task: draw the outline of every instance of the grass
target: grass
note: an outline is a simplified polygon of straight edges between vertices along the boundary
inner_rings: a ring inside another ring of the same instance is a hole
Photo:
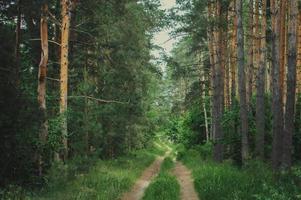
[[[166,157],[168,158],[165,158],[161,166],[160,172],[159,174],[152,182],[146,190],[144,195],[143,200],[179,200],[180,198],[180,187],[178,182],[175,176],[170,175],[170,170],[174,167],[174,163],[170,157]]]
[[[144,169],[152,163],[157,155],[163,155],[167,147],[159,143],[155,143],[154,147],[144,150],[135,151],[126,156],[123,156],[113,160],[100,160],[96,162],[95,166],[85,173],[77,173],[73,174],[71,179],[66,177],[64,173],[69,171],[70,167],[63,166],[54,168],[55,173],[50,173],[50,181],[47,186],[41,191],[26,199],[48,199],[81,200],[91,199],[102,200],[112,200],[120,198],[121,194],[129,190],[136,180],[141,174]]]
[[[217,164],[213,162],[203,160],[197,151],[191,150],[182,154],[182,161],[193,171],[193,175],[195,182],[195,187],[199,195],[200,199],[221,200],[294,200],[301,199],[300,178],[287,174],[281,174],[277,176],[271,172],[270,168],[261,162],[257,161],[252,161],[242,169],[237,168],[229,163]]]

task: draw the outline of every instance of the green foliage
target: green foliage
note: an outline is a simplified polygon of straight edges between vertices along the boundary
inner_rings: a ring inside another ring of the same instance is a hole
[[[175,142],[176,143],[181,143],[186,147],[188,148],[195,145],[202,144],[206,141],[205,129],[204,114],[199,108],[201,106],[198,104],[194,105],[196,106],[191,106],[190,110],[183,114],[178,116],[171,117],[169,122],[166,128],[166,133],[169,139]]]
[[[28,191],[24,190],[22,187],[14,185],[9,185],[4,189],[0,190],[0,198],[4,200],[28,200],[31,199],[27,196],[29,195]]]
[[[194,147],[194,148],[199,154],[203,160],[208,160],[212,158],[213,146],[212,142],[206,142],[206,143],[202,145],[198,145]]]
[[[161,79],[161,69],[150,62],[152,58],[151,53],[153,46],[151,42],[154,33],[162,28],[165,24],[165,15],[158,0],[153,1],[147,0],[137,1],[91,0],[81,1],[77,3],[71,15],[71,22],[69,48],[68,93],[68,112],[63,115],[59,115],[59,84],[56,80],[60,77],[59,46],[49,42],[49,61],[47,69],[47,80],[46,101],[49,130],[47,144],[42,143],[39,138],[40,115],[37,100],[38,69],[41,51],[39,41],[35,38],[40,38],[40,22],[41,1],[22,1],[21,6],[22,25],[21,30],[20,52],[21,56],[20,74],[16,74],[17,64],[15,58],[15,36],[18,2],[13,0],[0,2],[1,11],[0,32],[1,47],[0,88],[1,95],[0,100],[0,140],[4,141],[0,148],[1,152],[7,152],[0,156],[0,162],[6,164],[0,165],[0,186],[14,183],[26,186],[39,185],[44,182],[44,178],[38,177],[38,154],[43,155],[43,172],[47,175],[47,170],[51,168],[46,179],[51,182],[50,177],[61,179],[72,176],[74,169],[85,165],[73,161],[80,160],[86,160],[88,164],[96,156],[104,159],[117,157],[139,149],[148,147],[154,138],[159,118],[156,104],[158,97],[158,83]],[[68,143],[69,157],[68,166],[58,166],[53,163],[53,153],[62,151],[62,136],[61,125],[62,117],[67,117],[68,127]],[[57,23],[61,18],[59,1],[47,1],[50,12],[48,36],[52,41],[59,42],[60,29]],[[57,167],[63,174],[54,175],[52,170]],[[100,101],[108,99],[108,103]],[[88,99],[84,96],[94,97]]]

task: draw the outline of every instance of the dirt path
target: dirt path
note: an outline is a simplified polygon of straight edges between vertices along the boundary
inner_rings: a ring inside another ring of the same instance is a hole
[[[176,162],[175,169],[174,167],[173,173],[177,178],[181,188],[181,199],[184,200],[198,200],[198,196],[196,192],[194,187],[193,180],[191,177],[191,173],[189,169],[188,169],[180,162]]]
[[[143,197],[145,189],[147,188],[151,181],[153,177],[154,177],[159,173],[160,169],[160,167],[163,161],[165,156],[164,157],[160,156],[162,157],[158,157],[142,174],[141,177],[137,180],[135,184],[130,191],[126,193],[122,196],[121,200],[139,200]]]

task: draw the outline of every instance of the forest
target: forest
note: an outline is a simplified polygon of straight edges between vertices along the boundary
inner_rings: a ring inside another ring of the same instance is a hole
[[[7,200],[141,200],[301,200],[301,0],[0,0],[0,199]]]

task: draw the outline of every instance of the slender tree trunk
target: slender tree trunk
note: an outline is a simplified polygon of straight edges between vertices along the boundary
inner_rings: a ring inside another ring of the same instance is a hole
[[[61,49],[60,64],[61,68],[60,75],[60,113],[62,116],[62,139],[63,145],[62,160],[66,160],[68,156],[68,145],[67,118],[67,109],[68,87],[68,67],[69,61],[68,57],[69,51],[69,43],[70,21],[70,11],[71,1],[69,0],[61,0],[61,15],[62,19],[61,36]]]
[[[248,124],[247,113],[248,111],[246,97],[246,78],[245,74],[244,53],[244,33],[243,26],[242,5],[242,0],[237,0],[236,5],[237,18],[238,22],[237,42],[238,46],[237,51],[238,62],[239,86],[240,108],[241,133],[242,139],[242,159],[243,161],[248,159],[249,158],[249,154],[248,133]]]
[[[292,161],[292,137],[295,129],[294,125],[295,113],[296,91],[296,74],[297,52],[297,35],[298,21],[297,23],[298,17],[298,4],[297,0],[290,0],[289,3],[290,13],[289,17],[288,38],[288,62],[287,85],[287,94],[286,92],[287,97],[285,117],[285,121],[283,143],[283,150],[282,163],[283,167],[287,169],[291,167]]]
[[[279,169],[281,163],[282,151],[283,124],[283,114],[282,99],[280,87],[280,54],[279,38],[280,28],[280,18],[279,14],[280,8],[279,1],[271,0],[272,27],[272,80],[273,78],[272,85],[272,93],[273,91],[272,100],[272,112],[273,116],[272,125],[273,138],[272,147],[272,166],[275,170]]]
[[[83,140],[84,138],[86,150],[86,155],[88,156],[90,152],[90,137],[88,125],[89,122],[88,117],[89,110],[88,108],[89,104],[87,96],[88,96],[87,92],[88,78],[88,59],[86,54],[85,59],[85,64],[83,77],[84,77],[85,90],[84,92],[86,97],[85,98],[84,112],[85,134]],[[86,51],[88,55],[88,50],[86,50]]]
[[[209,58],[211,70],[211,73],[210,82],[212,90],[214,91],[215,85],[215,58],[214,54],[215,54],[214,46],[213,41],[214,43],[214,28],[211,22],[210,24],[207,31],[208,40]],[[214,137],[214,129],[215,117],[214,119],[215,113],[215,109],[214,104],[215,106],[215,102],[214,98],[211,98],[211,116],[212,114],[211,121],[211,125],[210,138],[213,139]],[[210,21],[210,23],[213,18],[213,7],[211,2],[208,2],[208,18]],[[213,94],[214,96],[214,93]]]
[[[199,73],[200,88],[201,102],[200,101],[202,108],[200,109],[202,109],[204,113],[205,129],[206,137],[206,141],[209,142],[210,138],[209,127],[208,123],[208,119],[206,105],[206,93],[205,88],[206,90],[205,79],[205,69],[203,65],[202,64],[202,52],[200,52],[199,57],[199,71],[198,69]]]
[[[18,4],[17,7],[17,20],[16,29],[15,46],[15,69],[14,73],[15,83],[16,87],[19,87],[20,83],[20,49],[21,31],[21,0],[19,0],[17,4]]]
[[[280,93],[282,101],[283,102],[284,102],[284,98],[285,72],[285,66],[286,48],[286,40],[285,42],[286,36],[286,4],[287,6],[286,1],[288,0],[280,0],[280,20],[280,30],[279,36],[280,42],[279,46],[280,46],[279,58],[280,70]]]
[[[249,3],[249,12],[248,31],[248,35],[249,37],[247,41],[248,42],[247,47],[248,45],[248,64],[247,71],[246,71],[248,76],[247,79],[247,87],[246,85],[247,91],[247,104],[249,105],[250,100],[251,102],[252,92],[253,75],[254,67],[254,51],[255,47],[254,38],[254,26],[253,28],[254,21],[254,0],[250,0]]]
[[[298,36],[297,41],[298,45],[297,54],[297,93],[300,94],[301,92],[301,10],[299,10],[298,13],[298,22],[299,20],[298,27]]]
[[[266,33],[267,25],[266,16],[267,0],[262,0],[262,16],[261,25],[262,23],[261,32],[261,44],[260,59],[258,72],[257,79],[257,85],[256,106],[256,132],[257,130],[256,139],[256,156],[257,156],[263,160],[264,158],[264,149],[265,127],[265,102],[264,98],[265,88],[265,83],[266,61],[266,50],[267,52],[266,43]]]
[[[41,46],[41,60],[39,65],[38,84],[38,100],[40,115],[40,132],[39,134],[40,142],[42,146],[41,150],[43,150],[43,148],[46,142],[47,142],[48,130],[47,112],[46,105],[46,77],[47,73],[48,55],[48,25],[47,20],[48,6],[46,3],[42,5],[42,14],[40,24]],[[43,151],[40,151],[39,155],[38,166],[39,170],[39,174],[41,177],[43,170]]]
[[[256,82],[256,72],[258,71],[259,67],[261,54],[260,53],[261,45],[260,30],[260,26],[259,21],[260,15],[259,4],[259,0],[255,0],[255,10],[254,17],[255,21],[254,34],[254,65],[253,72],[251,76],[252,76],[252,83]],[[255,85],[253,84],[252,85],[252,89],[251,93],[252,95],[253,91]],[[251,96],[248,98],[252,98],[252,96]],[[251,106],[249,105],[248,105],[249,107]]]
[[[223,28],[221,24],[222,24],[223,16],[222,8],[220,0],[218,0],[216,6],[216,16],[219,22],[215,36],[215,44],[219,45],[216,48],[216,54],[215,77],[215,87],[213,93],[214,93],[213,98],[213,105],[215,112],[213,112],[213,116],[214,120],[213,125],[214,133],[213,131],[215,145],[214,146],[214,157],[215,161],[220,162],[223,160],[223,152],[224,146],[222,142],[223,138],[222,122],[222,118],[224,110],[224,68],[223,63],[224,65],[223,56],[224,55],[223,48]]]
[[[237,88],[236,79],[237,73],[236,75],[237,59],[236,51],[237,47],[237,43],[236,39],[237,35],[237,17],[235,11],[236,1],[234,0],[233,3],[233,11],[234,9],[233,15],[234,13],[233,20],[233,30],[232,34],[231,51],[231,55],[230,59],[231,67],[231,103],[233,104],[235,100],[236,96],[236,92]]]

